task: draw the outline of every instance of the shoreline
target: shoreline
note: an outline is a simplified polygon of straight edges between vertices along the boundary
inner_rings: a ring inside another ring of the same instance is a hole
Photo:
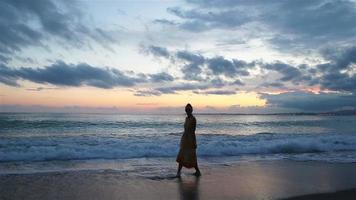
[[[354,200],[356,197],[356,188],[352,188],[352,189],[337,191],[336,192],[324,193],[311,194],[293,197],[285,199],[283,200],[333,200],[337,199],[344,200]]]
[[[133,171],[121,172],[113,170],[91,171],[49,172],[30,174],[14,174],[0,175],[0,199],[105,199],[230,199],[298,199],[309,198],[301,195],[306,195],[323,193],[327,196],[344,194],[334,192],[356,188],[356,163],[329,163],[313,161],[294,161],[281,160],[277,161],[257,161],[245,162],[228,165],[201,166],[203,177],[195,178],[192,174],[194,170],[183,169],[181,179],[173,178],[175,171],[175,162],[169,170],[146,172]],[[355,195],[354,189],[350,195]]]

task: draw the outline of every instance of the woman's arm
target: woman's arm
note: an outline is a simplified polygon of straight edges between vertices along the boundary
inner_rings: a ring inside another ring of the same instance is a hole
[[[193,141],[193,146],[196,150],[197,146],[196,137],[195,133],[196,127],[196,120],[194,116],[193,118],[192,127]]]

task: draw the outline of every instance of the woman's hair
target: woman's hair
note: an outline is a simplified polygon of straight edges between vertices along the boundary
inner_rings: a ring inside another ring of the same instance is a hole
[[[193,110],[193,108],[191,104],[189,103],[188,103],[185,108],[190,107],[191,109],[192,112]]]

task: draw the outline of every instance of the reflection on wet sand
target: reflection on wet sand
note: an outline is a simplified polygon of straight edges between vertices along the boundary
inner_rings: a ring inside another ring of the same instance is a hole
[[[179,178],[178,182],[179,184],[179,189],[180,199],[183,200],[199,200],[199,177],[194,177],[192,178]]]

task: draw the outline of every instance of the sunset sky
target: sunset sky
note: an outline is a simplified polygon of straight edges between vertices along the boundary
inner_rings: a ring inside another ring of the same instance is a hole
[[[181,112],[184,105],[189,102],[200,112],[263,113],[288,112],[322,112],[356,108],[356,2],[349,0],[202,0],[177,1],[173,0],[122,0],[118,1],[100,0],[87,1],[13,0],[1,0],[0,8],[0,111],[5,112],[17,111],[52,112],[132,112],[137,113],[164,112]]]

